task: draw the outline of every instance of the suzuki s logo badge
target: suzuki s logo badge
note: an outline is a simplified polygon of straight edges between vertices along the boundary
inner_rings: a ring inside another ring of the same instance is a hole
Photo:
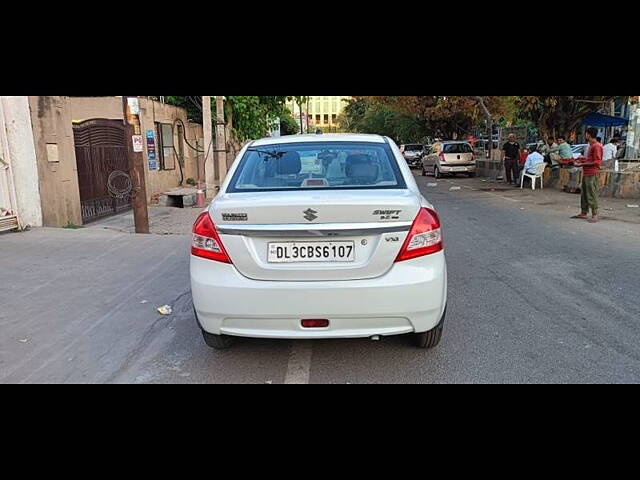
[[[318,212],[310,208],[303,212],[304,214],[304,218],[308,220],[308,221],[312,221],[319,217],[316,215]]]

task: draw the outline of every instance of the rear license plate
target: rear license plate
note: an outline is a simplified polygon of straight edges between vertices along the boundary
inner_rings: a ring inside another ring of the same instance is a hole
[[[337,241],[333,242],[276,242],[268,244],[268,263],[313,262],[351,262],[355,260],[355,245],[353,241]]]
[[[452,171],[465,171],[468,169],[465,167],[452,167]]]

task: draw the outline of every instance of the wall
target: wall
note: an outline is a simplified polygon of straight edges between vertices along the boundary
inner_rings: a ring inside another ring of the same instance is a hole
[[[204,152],[197,152],[185,144],[185,179],[192,178],[197,182],[200,178],[204,183],[205,179],[204,170]],[[193,123],[186,123],[186,138],[190,145],[199,149],[200,150],[204,150],[204,142],[203,129],[202,125]]]
[[[96,118],[122,119],[122,97],[89,97],[33,96],[29,97],[0,97],[3,115],[6,120],[7,139],[11,153],[13,174],[19,214],[24,224],[63,227],[70,223],[78,225],[82,224],[80,200],[72,122]],[[148,129],[155,129],[155,122],[173,123],[178,119],[184,122],[187,142],[202,149],[203,139],[202,125],[187,123],[186,112],[180,108],[141,98],[140,103],[142,134]],[[176,170],[149,171],[146,141],[144,141],[145,175],[148,203],[156,195],[178,186],[181,178],[181,171],[176,159]],[[185,183],[188,178],[198,179],[198,160],[202,160],[203,154],[199,154],[184,143],[184,165],[182,177]],[[178,145],[176,129],[174,127],[174,144]],[[200,171],[203,178],[204,170],[201,165]]]
[[[154,196],[178,186],[182,177],[184,186],[188,178],[198,179],[198,161],[202,162],[203,154],[198,154],[183,141],[184,166],[181,172],[179,163],[176,158],[174,170],[149,170],[146,136],[147,130],[153,130],[155,135],[155,122],[174,124],[174,145],[178,145],[177,125],[176,121],[181,120],[185,127],[185,135],[189,144],[202,149],[203,139],[202,125],[188,123],[185,109],[140,97],[140,117],[142,133],[144,140],[145,177],[147,195],[147,201],[151,202]],[[69,97],[73,121],[81,121],[96,118],[123,119],[122,97]],[[202,165],[200,169],[202,179],[204,179],[204,169]],[[156,152],[158,152],[158,139],[155,137]]]
[[[31,123],[36,155],[43,222],[44,226],[61,227],[70,224],[82,225],[75,153],[71,121],[70,110],[65,97],[57,96],[33,96],[28,98],[31,114]]]
[[[3,169],[4,181],[4,188],[11,191],[4,192],[10,203],[16,203],[13,209],[19,216],[21,225],[42,226],[42,216],[35,150],[28,99],[26,96],[0,97],[0,135],[4,136],[0,153],[11,168],[11,178],[6,177],[9,170]],[[6,208],[10,205],[0,205]]]
[[[603,197],[610,197],[626,199],[636,199],[640,198],[640,172],[636,171],[620,172],[616,172],[612,170],[602,170],[597,175],[599,194]],[[560,169],[557,175],[557,179],[549,179],[548,185],[563,191],[565,185],[569,185],[570,177],[568,169]]]
[[[599,196],[608,197],[634,199],[640,198],[640,171],[615,172],[609,169],[605,169],[598,173]],[[553,170],[548,168],[544,171],[544,182],[545,188],[555,188],[562,191],[570,181],[569,169],[563,168]],[[492,178],[503,175],[503,171],[501,162],[486,160],[488,159],[477,159],[477,175]],[[628,164],[621,163],[621,168]]]

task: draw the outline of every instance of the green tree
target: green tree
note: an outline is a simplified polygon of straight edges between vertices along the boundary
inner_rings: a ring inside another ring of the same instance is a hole
[[[225,115],[230,141],[236,140],[240,142],[250,139],[261,138],[269,132],[269,128],[275,119],[284,115],[287,111],[285,103],[291,97],[283,96],[227,96],[225,103]],[[164,98],[167,103],[186,108],[189,120],[202,122],[202,106],[201,97],[187,96],[168,96]],[[215,102],[212,102],[212,111],[215,109]],[[215,119],[215,111],[213,111],[211,116]]]
[[[299,133],[299,128],[297,122],[289,112],[285,112],[280,118],[280,125],[281,135],[294,135]]]
[[[367,109],[368,103],[366,99],[362,98],[353,98],[346,101],[346,104],[338,119],[339,123],[344,131],[358,133],[356,132],[361,132],[361,123]]]
[[[300,120],[300,132],[304,132],[303,119],[303,106],[309,102],[310,97],[308,96],[292,96],[294,97],[289,97],[294,99],[299,108]]]
[[[492,118],[510,116],[509,105],[513,103],[513,97],[436,96],[377,96],[375,97],[365,97],[374,102],[381,103],[407,115],[412,116],[425,130],[429,131],[432,135],[444,138],[452,138],[456,135],[462,136],[487,118],[487,114]]]
[[[602,96],[519,96],[516,101],[519,119],[531,121],[537,125],[541,137],[563,135],[567,138],[576,131],[586,116],[597,111],[604,105],[613,100],[626,100],[626,97]]]
[[[349,100],[339,119],[342,130],[357,133],[373,133],[388,136],[398,143],[418,142],[423,141],[429,132],[419,120],[413,116],[401,112],[382,103],[365,98],[357,98]]]

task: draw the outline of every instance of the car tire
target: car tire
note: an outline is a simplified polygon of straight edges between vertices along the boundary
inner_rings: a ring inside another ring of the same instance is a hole
[[[202,330],[203,337],[206,344],[210,347],[214,349],[219,350],[228,349],[233,343],[233,338],[229,336],[225,335],[220,335],[212,334]]]
[[[425,169],[423,165],[422,168],[422,176],[426,176],[427,174],[426,170]]]
[[[468,176],[470,178],[474,178],[476,177],[476,173],[469,173]]]
[[[416,346],[420,348],[429,349],[436,347],[440,342],[442,337],[444,322],[446,314],[446,306],[443,314],[438,324],[434,328],[430,330],[425,332],[415,333],[413,335]]]
[[[434,167],[434,171],[433,175],[435,179],[438,179],[442,177],[442,175],[440,171],[437,167]]]

